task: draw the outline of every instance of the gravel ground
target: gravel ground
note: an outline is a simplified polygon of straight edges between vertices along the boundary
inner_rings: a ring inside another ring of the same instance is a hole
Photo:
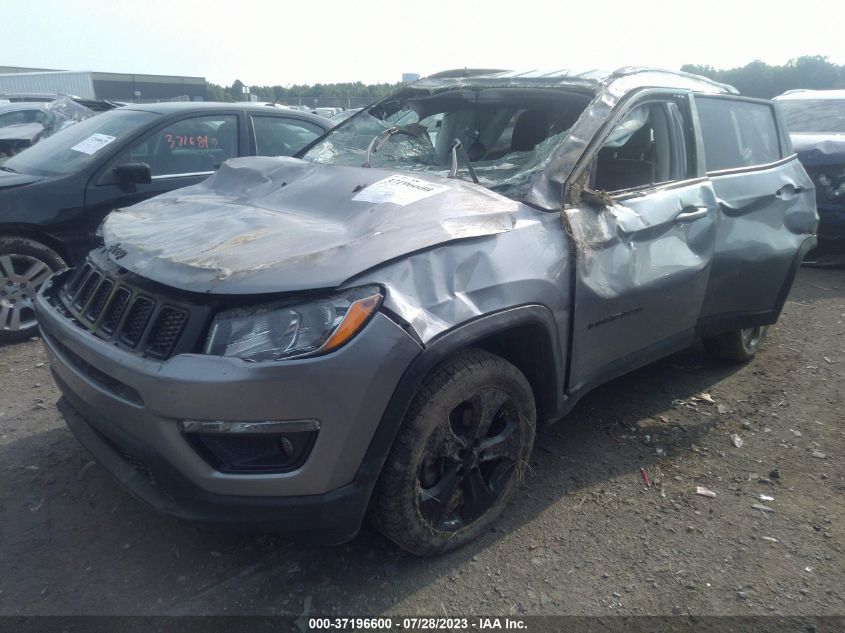
[[[293,544],[275,536],[214,531],[153,514],[122,491],[72,438],[54,407],[57,396],[38,340],[0,348],[0,614],[259,614],[430,615],[511,614],[749,614],[845,615],[843,423],[843,378],[845,374],[845,270],[803,269],[779,324],[772,329],[756,361],[739,368],[713,362],[695,347],[601,387],[583,400],[567,420],[540,432],[532,460],[532,475],[495,529],[473,545],[437,559],[422,560],[400,552],[368,527],[352,542],[336,548]],[[695,494],[699,485],[715,493],[715,498]],[[652,486],[644,485],[641,468],[651,477]]]

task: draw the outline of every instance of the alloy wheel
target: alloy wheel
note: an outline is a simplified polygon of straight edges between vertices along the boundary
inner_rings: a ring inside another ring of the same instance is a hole
[[[740,333],[743,346],[748,353],[753,353],[759,346],[766,328],[762,327],[757,327],[753,328],[748,328],[742,329]]]
[[[419,471],[419,507],[421,514],[431,526],[440,531],[454,531],[473,523],[496,503],[513,475],[521,449],[522,438],[518,406],[504,390],[487,386],[454,407],[430,437]]]
[[[19,254],[0,255],[0,330],[4,331],[15,332],[34,327],[36,323],[34,308],[34,300],[38,290],[53,272],[47,263],[35,257]]]

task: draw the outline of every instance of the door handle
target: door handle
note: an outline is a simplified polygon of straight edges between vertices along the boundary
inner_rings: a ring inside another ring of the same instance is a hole
[[[710,212],[710,208],[705,206],[694,206],[690,205],[685,207],[676,215],[674,219],[679,222],[689,222],[706,216]]]
[[[783,186],[783,187],[776,191],[775,196],[781,198],[791,193],[792,195],[801,193],[801,192],[805,191],[805,186],[788,184]]]

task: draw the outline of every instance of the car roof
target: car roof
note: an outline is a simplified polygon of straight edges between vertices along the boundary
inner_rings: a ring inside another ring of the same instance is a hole
[[[225,109],[230,110],[241,110],[251,113],[259,113],[280,115],[297,118],[315,123],[326,129],[331,128],[325,124],[326,118],[303,111],[276,107],[271,104],[242,102],[191,102],[183,101],[181,102],[166,102],[143,104],[129,104],[118,109],[125,110],[136,110],[165,115],[189,112],[196,112],[201,113],[205,111]]]
[[[682,72],[649,67],[629,66],[615,70],[583,69],[524,70],[524,71],[488,69],[458,69],[439,72],[414,82],[411,86],[425,88],[444,87],[448,85],[471,85],[545,87],[582,87],[596,90],[624,77],[629,80],[625,83],[632,88],[641,87],[661,87],[684,88],[695,90],[707,89],[733,93],[737,92],[735,88],[698,75]]]
[[[821,90],[798,89],[788,91],[774,98],[774,100],[819,100],[824,99],[845,100],[845,90],[840,89],[836,90]]]
[[[42,102],[14,102],[10,103],[0,103],[0,112],[18,111],[25,110],[38,110],[42,111],[46,110],[46,103]]]

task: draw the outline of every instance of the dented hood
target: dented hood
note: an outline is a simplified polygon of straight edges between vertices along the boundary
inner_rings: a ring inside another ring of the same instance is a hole
[[[394,258],[452,240],[489,235],[513,229],[519,204],[472,183],[423,174],[316,164],[292,158],[251,157],[226,161],[216,173],[201,184],[164,194],[128,208],[115,211],[105,221],[101,230],[110,257],[123,267],[142,276],[170,286],[194,292],[230,294],[246,294],[336,287],[355,275]]]

